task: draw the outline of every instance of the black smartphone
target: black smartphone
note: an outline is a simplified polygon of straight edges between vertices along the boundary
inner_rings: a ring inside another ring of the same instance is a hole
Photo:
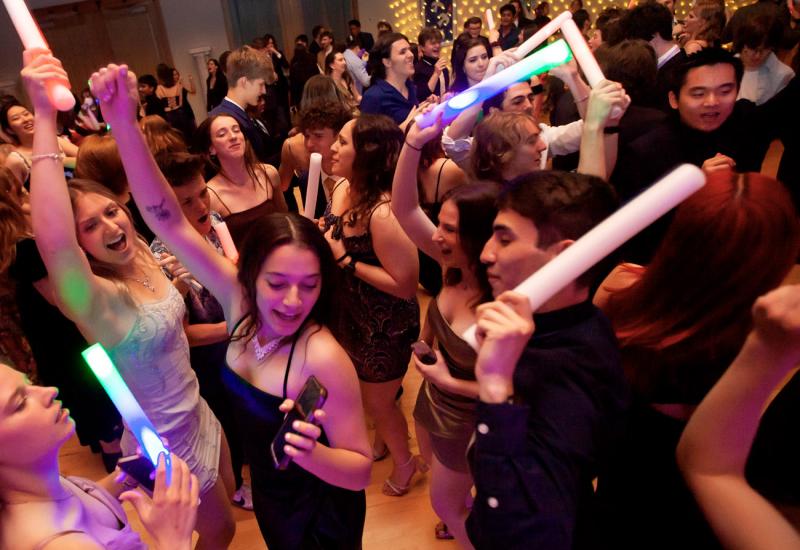
[[[119,468],[138,482],[140,486],[148,490],[151,495],[153,493],[155,484],[154,475],[155,468],[147,457],[142,455],[133,455],[121,458],[116,462]]]
[[[291,457],[284,452],[284,445],[286,444],[285,437],[287,433],[297,433],[292,427],[293,422],[297,420],[315,423],[313,413],[324,405],[327,398],[327,390],[312,374],[305,383],[294,402],[294,406],[286,415],[282,425],[271,444],[271,453],[275,467],[280,470],[285,470],[291,461]]]
[[[413,352],[422,363],[429,365],[435,364],[437,361],[437,356],[431,348],[426,342],[420,340],[411,344]]]

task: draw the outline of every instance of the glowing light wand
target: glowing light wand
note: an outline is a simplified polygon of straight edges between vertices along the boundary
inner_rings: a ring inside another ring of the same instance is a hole
[[[556,294],[624,243],[705,185],[706,180],[703,172],[694,165],[685,164],[678,167],[596,226],[517,286],[514,290],[528,297],[533,311],[538,309]],[[461,336],[477,351],[476,326],[472,325]]]
[[[50,50],[44,37],[23,0],[3,0],[4,5],[25,49],[32,49],[37,48]],[[48,97],[52,106],[61,111],[69,111],[75,106],[75,98],[67,87],[55,81],[48,81],[46,85]]]
[[[314,152],[310,154],[310,163],[306,191],[306,198],[303,215],[308,219],[315,220],[314,216],[316,207],[320,183],[322,154]]]
[[[164,453],[168,485],[171,480],[171,456],[169,451],[164,445],[155,428],[142,409],[116,368],[106,351],[100,343],[96,343],[82,352],[83,357],[117,409],[128,427],[136,438],[143,452],[153,465],[157,467],[159,455]]]
[[[464,110],[475,104],[486,100],[500,93],[512,85],[525,80],[568,62],[572,57],[572,53],[564,40],[559,40],[537,52],[471,87],[437,106],[427,113],[419,115],[414,119],[421,128],[432,126],[441,113],[444,124],[454,119]]]

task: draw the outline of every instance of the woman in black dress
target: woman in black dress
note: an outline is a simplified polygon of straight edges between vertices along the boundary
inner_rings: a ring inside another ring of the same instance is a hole
[[[228,91],[228,84],[227,79],[224,73],[220,68],[219,62],[215,59],[209,59],[207,63],[208,74],[207,81],[207,102],[206,100],[207,111],[209,112],[222,102]]]
[[[223,374],[243,430],[245,450],[250,459],[255,513],[265,540],[271,549],[360,548],[365,512],[364,489],[368,483],[371,463],[357,380],[347,355],[325,326],[336,272],[332,254],[315,224],[294,214],[272,214],[253,221],[254,228],[239,247],[240,257],[238,267],[212,249],[186,219],[176,198],[157,166],[135,122],[136,78],[124,67],[109,66],[102,76],[95,72],[93,84],[98,89],[110,90],[102,108],[120,135],[119,148],[134,197],[143,209],[147,221],[180,262],[220,301],[232,338],[226,357],[229,368]],[[283,416],[309,376],[313,374],[328,391],[327,402],[314,418],[322,427],[298,421],[295,434],[287,434],[284,449],[293,461],[285,471],[275,469],[270,454],[270,444],[282,424]],[[128,89],[118,90],[122,82]]]
[[[324,218],[326,236],[344,276],[338,297],[342,303],[336,310],[337,317],[330,327],[355,364],[367,413],[374,419],[377,434],[386,444],[393,458],[394,469],[382,488],[385,495],[401,496],[408,492],[413,474],[424,465],[410,453],[407,438],[407,421],[394,401],[410,360],[410,346],[419,335],[419,308],[416,297],[418,262],[416,247],[404,232],[391,211],[390,194],[394,170],[404,135],[391,119],[382,115],[364,115],[344,125],[332,150],[332,172],[345,179],[334,188]]]

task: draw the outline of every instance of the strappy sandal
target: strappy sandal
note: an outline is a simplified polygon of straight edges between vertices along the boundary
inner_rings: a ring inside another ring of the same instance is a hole
[[[454,536],[450,533],[446,524],[441,520],[435,527],[435,538],[438,540],[454,540]]]
[[[425,463],[421,456],[417,455],[412,455],[410,459],[404,464],[398,466],[399,468],[403,468],[414,462],[414,468],[405,485],[398,485],[389,478],[385,479],[382,489],[382,493],[387,496],[391,496],[398,497],[403,496],[408,493],[411,487],[413,478],[417,472],[424,473],[429,470],[429,465]]]

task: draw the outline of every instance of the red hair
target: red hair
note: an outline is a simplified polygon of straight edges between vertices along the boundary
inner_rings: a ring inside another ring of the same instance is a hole
[[[698,356],[718,355],[738,351],[751,327],[751,307],[756,298],[779,285],[794,263],[800,251],[800,225],[789,194],[778,180],[756,173],[738,174],[728,171],[711,173],[705,186],[679,206],[669,229],[652,262],[632,286],[611,293],[606,311],[613,323],[622,348],[636,347],[654,350],[665,350],[677,344],[697,351]]]

